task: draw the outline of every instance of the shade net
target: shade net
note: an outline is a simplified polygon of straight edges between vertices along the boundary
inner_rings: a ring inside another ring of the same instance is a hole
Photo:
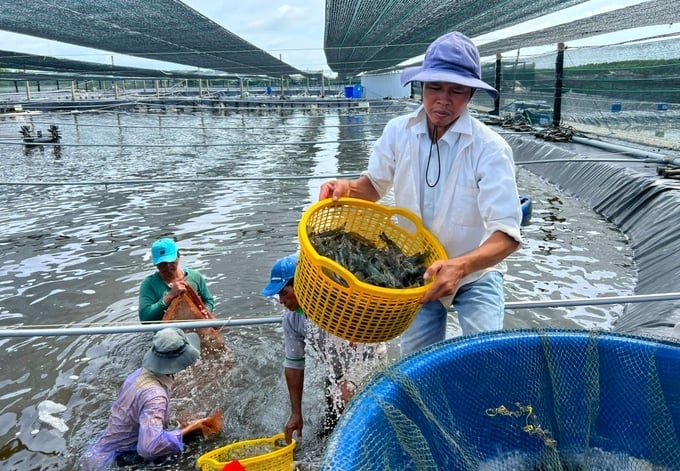
[[[221,71],[234,74],[279,76],[297,74],[301,72],[224,28],[178,0],[155,0],[151,2],[120,0],[109,0],[105,2],[94,0],[75,0],[18,2],[13,0],[0,0],[0,29],[16,33],[113,52],[162,61]]]
[[[519,0],[511,0],[500,2],[480,2],[476,0],[426,0],[415,2],[411,0],[376,0],[368,1],[326,0],[324,49],[328,65],[341,76],[354,75],[360,72],[391,67],[424,53],[428,45],[439,36],[450,31],[460,31],[471,37],[514,25],[580,3],[585,0],[541,0],[530,2]]]
[[[374,378],[352,401],[329,440],[321,469],[478,470],[680,470],[680,374],[680,345],[669,340],[646,338],[596,331],[555,331],[508,331],[454,339],[439,343],[399,361]]]

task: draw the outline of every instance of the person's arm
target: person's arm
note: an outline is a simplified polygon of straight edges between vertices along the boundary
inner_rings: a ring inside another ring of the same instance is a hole
[[[367,176],[363,175],[355,180],[334,180],[326,182],[320,188],[319,201],[330,197],[335,201],[342,197],[350,197],[373,201],[378,201],[380,196],[373,186],[370,180]]]
[[[151,460],[170,455],[181,453],[184,448],[182,434],[181,430],[168,431],[164,429],[164,420],[169,403],[167,398],[159,395],[147,401],[142,407],[139,419],[139,431],[137,445],[137,453],[145,459]]]
[[[302,406],[302,400],[304,380],[306,333],[306,318],[303,314],[293,311],[285,311],[283,315],[284,346],[285,358],[283,364],[285,377],[289,394],[291,409],[291,413],[284,430],[286,442],[290,443],[294,432],[299,440],[302,436],[303,421]]]
[[[285,377],[288,389],[291,407],[291,414],[285,426],[285,437],[286,443],[290,443],[294,434],[298,440],[302,438],[303,421],[302,408],[302,400],[304,380],[304,369],[285,368]]]
[[[423,304],[454,293],[462,279],[469,274],[495,265],[503,260],[518,248],[520,242],[501,231],[495,231],[480,247],[462,256],[434,262],[426,271],[424,278],[427,280],[436,275],[436,279],[421,301]]]
[[[210,291],[210,288],[208,288],[208,283],[206,283],[205,278],[199,271],[193,270],[186,270],[190,275],[188,279],[191,283],[195,290],[198,295],[208,311],[212,313],[215,306],[215,299]]]
[[[182,436],[185,441],[189,437],[199,433],[203,434],[204,438],[208,438],[221,432],[224,422],[222,410],[221,410],[205,418],[194,420],[185,425],[181,429]]]
[[[167,308],[163,295],[158,293],[151,276],[144,279],[140,287],[138,313],[140,321],[145,322],[152,322],[161,320]]]

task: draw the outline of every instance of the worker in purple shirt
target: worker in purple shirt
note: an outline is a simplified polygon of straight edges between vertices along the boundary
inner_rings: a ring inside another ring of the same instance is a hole
[[[200,343],[197,333],[185,333],[179,328],[165,328],[155,333],[150,350],[146,353],[141,367],[130,374],[120,389],[118,397],[113,403],[107,428],[87,449],[84,456],[84,470],[102,470],[114,465],[124,466],[151,462],[182,453],[184,446],[184,437],[203,430],[201,426],[208,418],[198,419],[181,428],[169,431],[166,427],[170,413],[170,387],[174,379],[174,374],[192,365],[200,356]]]

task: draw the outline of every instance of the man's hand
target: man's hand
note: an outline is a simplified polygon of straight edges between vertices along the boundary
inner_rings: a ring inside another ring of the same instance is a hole
[[[205,418],[195,420],[190,422],[182,428],[182,434],[184,438],[195,434],[199,432],[202,433],[204,438],[209,438],[218,434],[221,433],[224,423],[224,413],[220,410]]]
[[[437,260],[427,269],[424,275],[424,279],[427,280],[436,277],[430,288],[421,301],[422,304],[439,299],[439,298],[453,294],[457,289],[461,281],[466,274],[464,266],[455,259],[450,259],[446,260]]]
[[[295,435],[296,440],[301,441],[302,437],[303,419],[301,415],[292,414],[288,420],[285,426],[285,439],[287,444],[290,444]]]
[[[335,202],[341,197],[350,196],[350,182],[347,180],[333,180],[323,183],[320,189],[319,200],[322,200],[328,198],[332,198]]]

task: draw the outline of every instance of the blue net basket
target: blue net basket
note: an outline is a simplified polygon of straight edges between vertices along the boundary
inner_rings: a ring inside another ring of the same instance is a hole
[[[680,470],[680,345],[668,339],[653,339],[594,331],[555,331],[512,331],[483,334],[444,341],[403,359],[376,376],[351,402],[328,441],[321,469],[476,470],[635,470]]]

